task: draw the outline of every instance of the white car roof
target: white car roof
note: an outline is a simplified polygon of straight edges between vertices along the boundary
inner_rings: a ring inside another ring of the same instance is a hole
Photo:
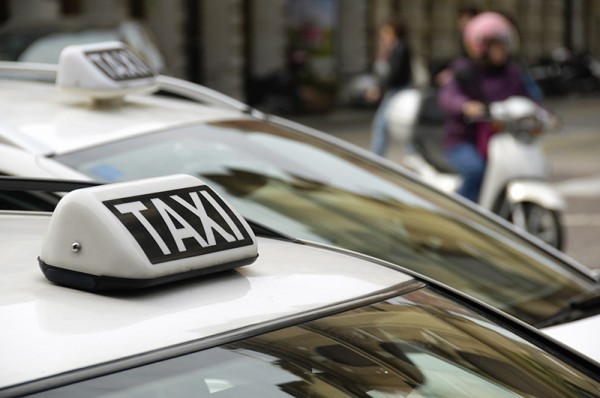
[[[398,271],[365,259],[306,244],[296,244],[274,239],[258,238],[259,257],[254,264],[226,273],[165,286],[159,289],[119,294],[96,294],[58,286],[47,281],[38,267],[37,259],[50,218],[49,214],[0,212],[0,268],[2,275],[0,286],[0,316],[4,325],[0,330],[2,353],[3,369],[0,373],[0,388],[6,387],[191,341],[204,339],[245,327],[270,322],[369,295],[413,279]]]
[[[217,107],[203,105],[189,101],[154,95],[133,94],[126,96],[122,104],[108,107],[92,106],[90,99],[61,92],[53,83],[2,78],[0,84],[0,136],[4,130],[14,134],[23,134],[27,139],[45,147],[55,154],[59,154],[137,135],[184,125],[191,123],[206,122],[241,116],[240,112]]]

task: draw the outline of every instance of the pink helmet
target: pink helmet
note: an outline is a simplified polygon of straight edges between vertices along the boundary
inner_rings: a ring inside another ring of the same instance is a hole
[[[517,39],[515,29],[509,21],[499,13],[491,12],[484,12],[472,18],[467,24],[464,29],[463,36],[463,41],[468,54],[472,57],[478,59],[482,57],[485,52],[490,41],[495,40],[506,42],[509,47],[509,51],[514,52],[517,46]]]

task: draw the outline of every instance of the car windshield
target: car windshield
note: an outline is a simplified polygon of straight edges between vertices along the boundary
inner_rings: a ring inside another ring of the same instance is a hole
[[[435,191],[375,162],[314,137],[256,120],[236,120],[209,124],[198,124],[136,137],[59,156],[55,159],[98,180],[110,182],[181,173],[197,176],[209,183],[246,217],[294,237],[335,245],[389,261],[433,278],[533,324],[543,321],[565,307],[570,300],[592,290],[592,282],[525,241],[464,206]]]
[[[155,397],[259,397],[263,398],[310,397],[497,397],[596,397],[599,389],[598,382],[492,321],[428,288],[424,288],[378,303],[216,347],[32,395],[38,397],[110,397],[114,398]]]

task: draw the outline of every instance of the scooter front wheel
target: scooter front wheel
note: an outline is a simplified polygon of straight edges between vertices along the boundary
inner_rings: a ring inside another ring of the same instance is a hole
[[[559,215],[556,211],[549,209],[533,203],[518,203],[513,205],[510,219],[514,224],[548,244],[560,250],[562,249],[564,237]]]

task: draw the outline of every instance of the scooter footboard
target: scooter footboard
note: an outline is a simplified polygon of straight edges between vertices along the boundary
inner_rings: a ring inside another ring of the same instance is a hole
[[[566,210],[566,201],[555,188],[553,188],[547,181],[526,180],[510,181],[505,192],[508,200],[511,204],[527,202],[535,203],[550,210],[561,211]]]

